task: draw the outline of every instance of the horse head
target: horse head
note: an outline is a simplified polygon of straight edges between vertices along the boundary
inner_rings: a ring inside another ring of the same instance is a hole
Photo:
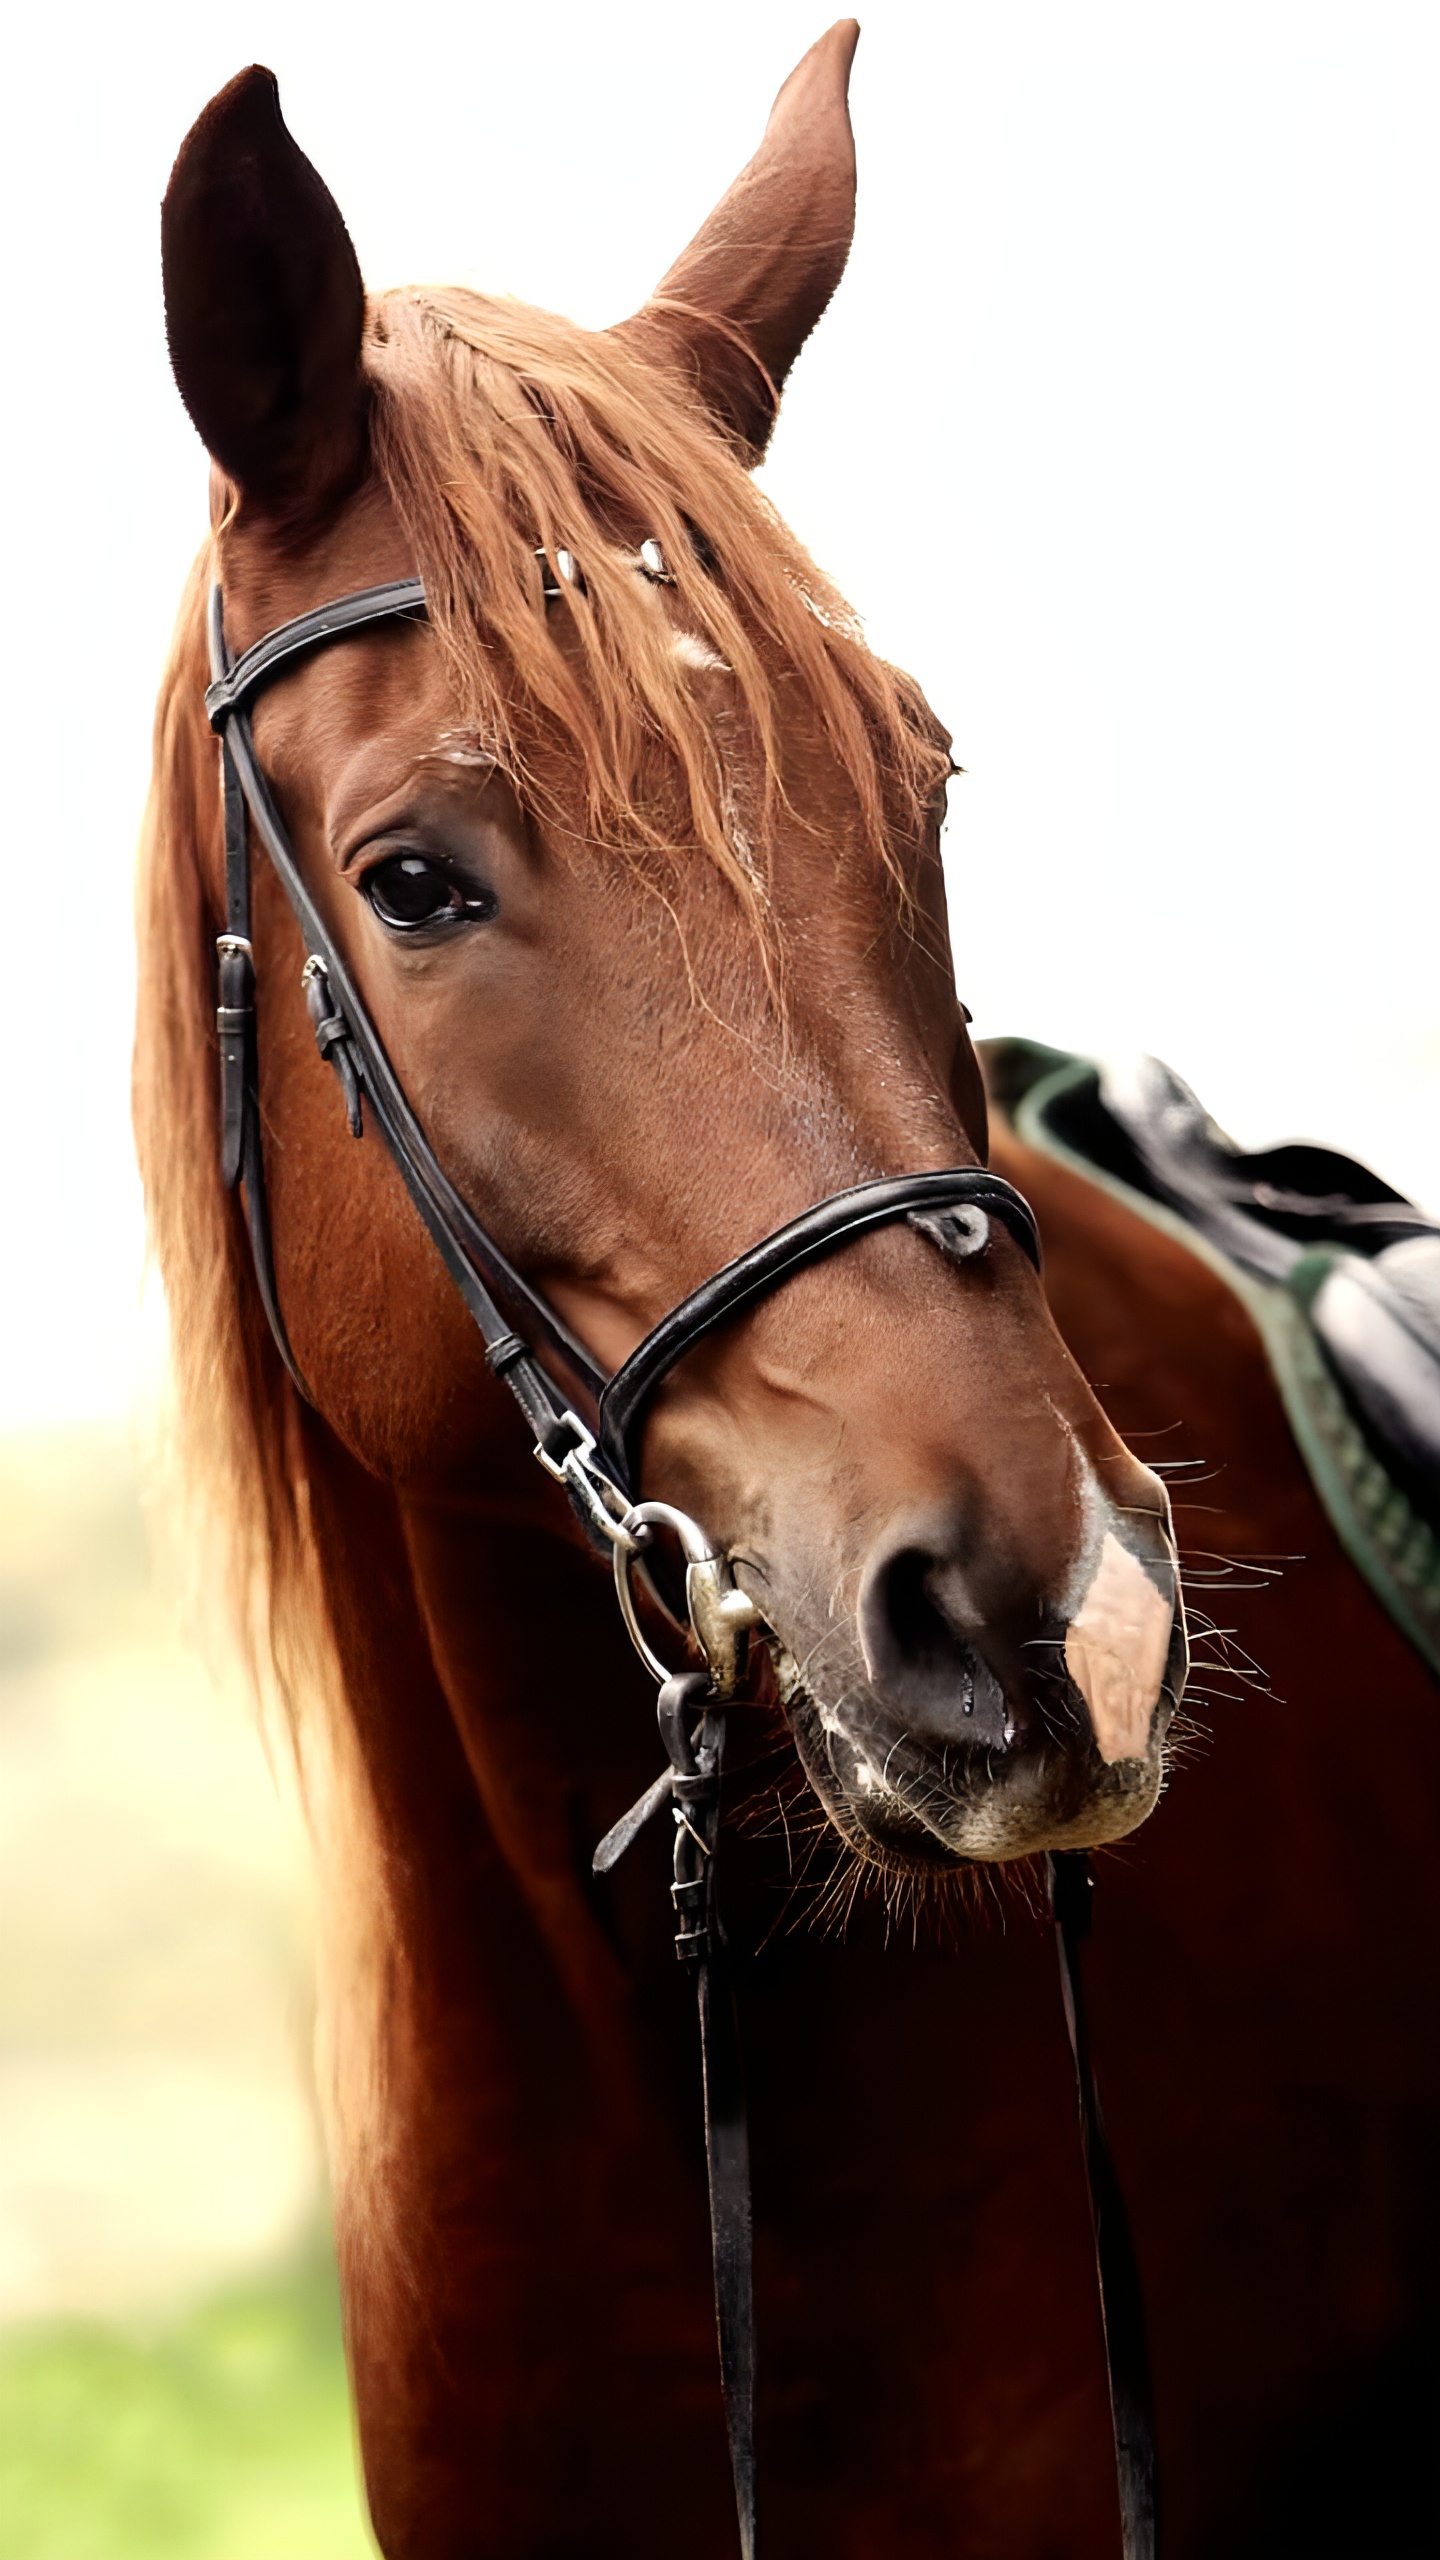
[[[212,458],[212,549],[234,647],[342,593],[419,575],[429,622],[377,628],[299,664],[256,708],[255,739],[312,897],[448,1179],[599,1363],[612,1368],[705,1275],[821,1197],[876,1176],[984,1163],[985,1099],[951,965],[938,841],[950,747],[915,686],[868,653],[855,623],[754,484],[786,374],[840,279],[853,227],[854,162],[845,91],[857,30],[845,21],[813,48],[781,92],[758,154],[638,315],[601,333],[459,289],[366,296],[339,209],[284,127],[271,75],[246,71],[212,102],[184,144],[164,206],[168,332],[179,388]],[[1116,1436],[1058,1337],[1033,1268],[999,1221],[963,1212],[884,1229],[828,1257],[695,1346],[653,1399],[640,1452],[641,1489],[699,1518],[756,1606],[803,1767],[842,1836],[881,1865],[930,1868],[1118,1837],[1151,1809],[1185,1657],[1166,1493]],[[295,923],[267,881],[255,899],[263,1113],[278,1292],[307,1392],[344,1445],[384,1477],[440,1479],[483,1461],[510,1484],[497,1387],[382,1148],[356,1146],[308,1035]],[[193,796],[197,881],[192,950],[224,915],[211,766],[198,719],[201,587],[196,581],[162,720],[162,762]]]

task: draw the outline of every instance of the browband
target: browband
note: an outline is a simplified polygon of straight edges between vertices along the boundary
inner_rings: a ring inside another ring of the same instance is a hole
[[[378,623],[401,618],[426,618],[427,606],[423,582],[414,579],[393,582],[353,593],[273,629],[214,678],[205,693],[205,707],[211,727],[220,733],[233,713],[247,709],[261,688],[308,651]]]

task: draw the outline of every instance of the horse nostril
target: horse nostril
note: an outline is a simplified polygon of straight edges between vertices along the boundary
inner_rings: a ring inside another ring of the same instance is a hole
[[[1013,1722],[1001,1683],[975,1643],[965,1634],[945,1605],[945,1582],[956,1570],[953,1560],[915,1546],[898,1550],[871,1571],[861,1595],[860,1632],[873,1689],[914,1737],[990,1747],[1006,1745],[1013,1737]]]

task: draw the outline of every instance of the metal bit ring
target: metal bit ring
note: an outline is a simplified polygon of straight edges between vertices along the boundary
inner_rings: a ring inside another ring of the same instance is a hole
[[[633,1561],[659,1527],[670,1529],[678,1537],[686,1563],[686,1601],[691,1627],[707,1663],[716,1698],[733,1697],[741,1673],[747,1632],[760,1622],[760,1610],[735,1584],[727,1559],[718,1554],[696,1521],[675,1507],[662,1502],[645,1502],[631,1508],[622,1522],[633,1544],[613,1546],[613,1563],[617,1600],[624,1622],[639,1655],[660,1685],[677,1675],[652,1649],[639,1621],[632,1577]]]

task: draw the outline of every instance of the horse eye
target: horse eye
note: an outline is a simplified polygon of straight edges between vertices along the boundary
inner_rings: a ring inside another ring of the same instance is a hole
[[[397,855],[379,863],[365,877],[364,890],[374,911],[386,925],[403,929],[427,925],[447,915],[459,916],[479,909],[480,901],[467,901],[451,876],[437,864],[418,855]]]

